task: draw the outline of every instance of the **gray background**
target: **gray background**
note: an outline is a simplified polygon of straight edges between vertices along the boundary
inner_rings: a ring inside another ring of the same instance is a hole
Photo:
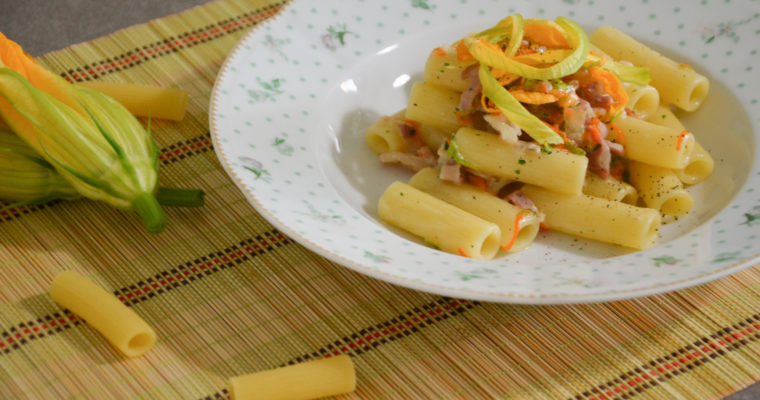
[[[91,40],[125,27],[175,13],[208,2],[205,0],[0,0],[0,29],[6,36],[22,45],[26,51],[35,57],[51,51],[61,49],[73,44]],[[744,390],[726,398],[726,400],[745,400],[760,399],[760,384],[756,384]]]

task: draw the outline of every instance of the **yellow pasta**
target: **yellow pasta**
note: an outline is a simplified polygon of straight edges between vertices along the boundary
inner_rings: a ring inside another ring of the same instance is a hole
[[[710,154],[706,151],[699,141],[695,139],[694,149],[687,163],[683,168],[675,169],[673,171],[678,178],[686,185],[693,185],[701,182],[708,178],[712,173],[714,169],[714,161]],[[679,120],[668,107],[660,106],[655,112],[645,119],[655,124],[666,126],[682,131],[685,129]]]
[[[415,130],[424,145],[431,149],[438,149],[445,141],[451,137],[451,133],[443,129],[428,125],[424,125],[411,120],[404,120],[406,111],[402,110],[392,116],[383,116],[365,131],[365,140],[367,144],[374,153],[379,154],[390,152],[404,152],[409,149],[409,145],[400,132],[400,125],[406,123],[413,124]]]
[[[229,383],[231,400],[300,400],[313,399],[349,393],[355,390],[356,384],[356,377],[353,363],[350,357],[346,355],[340,355],[250,374],[231,378]]]
[[[637,249],[645,249],[651,247],[657,240],[661,221],[659,213],[654,209],[638,207],[624,203],[586,195],[573,195],[557,193],[531,185],[525,185],[521,190],[527,195],[546,216],[544,222],[549,229],[603,242],[616,244]]]
[[[391,224],[423,238],[427,242],[444,251],[476,259],[492,259],[500,248],[501,238],[501,232],[496,224],[484,220],[444,201],[402,182],[396,181],[388,187],[378,201],[378,213],[381,219]]]
[[[583,187],[583,193],[592,196],[614,201],[618,201],[629,204],[636,205],[638,198],[638,193],[634,187],[629,184],[610,177],[606,180],[601,178],[597,175],[589,172],[586,176]]]
[[[404,167],[418,172],[407,184],[395,181],[379,201],[380,218],[419,236],[443,250],[479,258],[491,258],[482,252],[498,237],[499,244],[510,252],[520,250],[535,238],[537,221],[544,214],[546,226],[569,234],[638,249],[646,249],[656,243],[661,223],[678,220],[694,207],[694,201],[683,185],[697,183],[713,173],[713,159],[669,110],[672,105],[689,111],[701,106],[709,90],[709,81],[686,64],[679,64],[611,27],[600,27],[589,39],[578,24],[562,16],[554,20],[528,19],[514,13],[490,28],[473,32],[455,42],[434,49],[427,57],[423,81],[414,83],[403,119],[415,124],[422,140],[403,150],[403,143],[397,147],[401,153],[379,157],[384,162],[399,160]],[[528,238],[521,244],[525,221],[529,221]],[[531,220],[520,219],[526,209],[533,211]],[[442,231],[457,233],[458,237],[441,238]],[[509,192],[511,201],[523,208],[514,207],[503,199]],[[522,193],[513,193],[522,185]]]
[[[694,71],[688,64],[680,64],[666,57],[611,26],[601,26],[590,37],[591,42],[616,60],[624,60],[650,69],[651,83],[658,91],[663,102],[667,104],[673,104],[686,111],[694,111],[702,104],[709,91],[709,81],[703,76]]]
[[[445,141],[451,138],[452,132],[448,130],[436,127],[426,124],[419,124],[418,126],[420,135],[422,140],[425,145],[431,149],[435,150],[439,148],[443,145]]]
[[[695,142],[694,135],[683,131],[651,123],[640,119],[625,116],[616,120],[615,124],[625,133],[625,146],[626,158],[666,168],[678,169],[686,166],[693,151]]]
[[[469,85],[467,81],[463,80],[461,76],[466,67],[458,65],[457,54],[452,48],[447,50],[435,51],[430,54],[425,65],[423,78],[426,83],[443,87],[458,92],[464,91]]]
[[[410,185],[462,209],[487,221],[494,222],[501,230],[501,247],[509,252],[516,252],[522,250],[532,243],[538,233],[540,220],[534,212],[517,207],[500,198],[495,196],[488,192],[468,184],[458,184],[442,181],[438,176],[438,172],[432,168],[425,168],[416,173],[409,181]]]
[[[128,357],[136,357],[149,350],[154,344],[156,340],[156,335],[153,329],[131,309],[125,305],[115,297],[91,281],[74,272],[64,271],[55,278],[49,291],[52,299],[62,307],[81,317],[91,326],[102,334],[111,344]]]
[[[676,221],[690,212],[694,204],[693,198],[684,188],[682,183],[671,169],[653,166],[635,161],[629,161],[630,181],[638,191],[641,198],[647,207],[661,211],[663,224]]]
[[[120,83],[96,81],[79,82],[78,85],[97,90],[115,99],[124,106],[133,114],[138,116],[181,121],[184,116],[188,98],[187,92],[177,88],[162,87],[124,83]]]
[[[454,91],[422,82],[416,82],[412,88],[406,112],[406,119],[412,120],[424,125],[427,125],[443,129],[449,132],[454,132],[459,128],[459,124],[457,120],[456,113],[459,103],[460,94]]]
[[[628,83],[623,85],[628,96],[627,107],[633,110],[640,115],[644,117],[651,114],[657,110],[660,100],[658,90],[649,85],[644,86]]]
[[[472,166],[475,170],[496,176],[545,187],[559,192],[577,194],[581,193],[589,160],[583,156],[561,151],[554,151],[548,154],[535,147],[527,145],[512,145],[502,140],[496,135],[470,128],[462,128],[457,131],[452,142],[465,162]]]
[[[399,124],[404,122],[393,116],[386,116],[379,119],[376,123],[369,127],[365,133],[365,141],[374,153],[379,154],[390,152],[402,152],[407,150],[407,143],[401,135],[399,131]]]

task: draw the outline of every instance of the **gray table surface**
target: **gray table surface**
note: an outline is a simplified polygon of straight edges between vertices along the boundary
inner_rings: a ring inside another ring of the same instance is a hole
[[[0,14],[0,30],[8,37],[22,45],[26,51],[35,56],[43,55],[48,52],[61,49],[73,44],[92,40],[122,28],[172,14],[208,2],[206,0],[0,0],[3,10]],[[725,398],[725,400],[747,400],[760,399],[760,382]]]

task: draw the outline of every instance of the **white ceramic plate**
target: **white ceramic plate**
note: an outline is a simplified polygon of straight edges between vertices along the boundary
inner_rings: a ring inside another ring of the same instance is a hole
[[[247,34],[233,49],[219,72],[210,104],[210,122],[215,148],[223,166],[253,206],[279,229],[308,248],[351,269],[398,285],[449,296],[507,303],[558,303],[603,301],[655,294],[703,283],[753,265],[759,262],[760,204],[760,174],[756,160],[760,89],[760,15],[757,1],[650,1],[537,0],[504,2],[493,0],[319,1],[294,0],[274,21]],[[637,253],[552,232],[542,233],[528,250],[489,261],[476,261],[437,251],[377,220],[376,201],[389,182],[410,177],[406,171],[381,165],[363,142],[364,130],[379,117],[404,108],[411,84],[420,78],[425,60],[432,49],[493,24],[513,12],[528,17],[554,18],[563,14],[579,22],[589,32],[603,24],[612,24],[657,49],[692,66],[711,80],[711,92],[704,106],[693,115],[680,115],[717,162],[714,176],[691,190],[698,204],[689,217],[664,228],[658,247]]]

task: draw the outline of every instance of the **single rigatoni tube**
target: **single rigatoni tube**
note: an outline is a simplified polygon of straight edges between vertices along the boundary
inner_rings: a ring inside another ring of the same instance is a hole
[[[625,148],[626,158],[666,168],[678,169],[686,167],[695,146],[694,135],[689,132],[655,124],[633,117],[622,116],[614,122],[625,134]]]
[[[660,100],[658,90],[649,85],[644,86],[631,83],[624,83],[623,85],[628,96],[628,101],[626,107],[633,110],[640,115],[645,116],[652,114],[658,108]]]
[[[300,400],[313,399],[348,393],[354,391],[356,386],[356,379],[354,366],[350,357],[346,355],[341,355],[301,363],[231,378],[229,383],[231,400]]]
[[[509,252],[516,252],[524,249],[533,242],[539,230],[540,219],[534,212],[517,207],[498,197],[488,192],[469,184],[458,184],[441,180],[436,169],[430,168],[424,168],[416,173],[409,181],[410,185],[462,209],[483,219],[495,223],[501,230],[501,248]]]
[[[421,136],[423,143],[428,147],[434,151],[440,148],[446,140],[450,139],[452,135],[451,131],[444,129],[425,124],[419,124],[419,132]]]
[[[655,112],[644,117],[643,119],[654,124],[672,128],[673,129],[681,131],[686,129],[679,119],[672,111],[669,106],[659,105]]]
[[[381,154],[389,152],[409,152],[409,144],[403,137],[400,130],[400,124],[411,124],[422,141],[426,146],[435,151],[448,139],[451,137],[451,132],[443,129],[428,125],[421,124],[416,121],[405,119],[406,110],[401,110],[393,115],[382,117],[365,131],[365,139],[371,150],[377,154]]]
[[[591,42],[616,60],[628,61],[637,66],[650,68],[651,84],[657,89],[663,102],[667,104],[673,104],[686,111],[695,111],[702,103],[709,92],[709,82],[707,78],[696,72],[687,64],[680,64],[666,57],[615,28],[611,26],[601,26],[590,37]]]
[[[701,182],[708,178],[712,173],[714,169],[714,161],[710,154],[706,151],[699,141],[695,139],[695,145],[687,164],[682,168],[672,170],[682,182],[687,185],[693,185]],[[660,106],[654,113],[644,119],[658,125],[667,126],[681,131],[685,129],[676,115],[667,106]]]
[[[684,189],[683,184],[671,169],[654,166],[634,161],[629,162],[630,181],[637,190],[641,198],[646,206],[660,211],[663,224],[676,221],[690,212],[694,205],[693,197]]]
[[[456,131],[459,127],[456,114],[459,105],[460,93],[456,92],[452,90],[422,82],[416,82],[412,87],[406,112],[406,119],[412,120],[424,125],[428,125],[452,132]]]
[[[188,101],[188,95],[185,91],[178,88],[164,87],[134,84],[96,81],[84,81],[76,84],[99,91],[115,99],[125,107],[133,114],[137,116],[179,121],[183,119]]]
[[[405,152],[409,147],[399,131],[399,125],[404,122],[394,116],[385,116],[380,118],[377,122],[368,128],[365,133],[365,140],[367,144],[374,153],[379,154],[390,152]]]
[[[585,238],[620,245],[637,249],[645,249],[651,247],[657,241],[661,220],[659,212],[653,209],[638,207],[628,204],[586,195],[572,195],[553,192],[542,188],[526,184],[521,190],[545,215],[544,224],[550,229]]]
[[[536,146],[532,146],[522,141],[514,145],[501,140],[498,135],[470,128],[461,128],[457,132],[451,142],[466,163],[476,170],[487,174],[544,187],[559,192],[574,194],[581,194],[588,163],[587,157],[564,151],[556,150],[548,154],[542,151]]]
[[[461,77],[466,67],[459,66],[457,58],[457,52],[451,48],[446,49],[441,49],[431,52],[426,62],[423,75],[423,80],[427,83],[443,87],[459,92],[463,92],[470,84]]]
[[[128,357],[135,357],[141,355],[152,347],[156,340],[156,335],[153,329],[139,316],[115,297],[90,280],[72,271],[64,271],[57,276],[52,283],[49,293],[53,300],[62,307],[81,317],[91,326],[102,334],[111,344]]]
[[[629,204],[636,205],[638,198],[638,194],[635,188],[629,184],[618,180],[612,177],[604,179],[593,173],[587,173],[583,188],[583,193],[592,196],[614,201],[618,201]]]
[[[396,181],[388,187],[378,201],[378,213],[381,219],[393,225],[418,236],[441,250],[454,254],[458,254],[475,259],[492,259],[499,250],[501,241],[501,233],[497,225],[481,218],[400,181]]]

